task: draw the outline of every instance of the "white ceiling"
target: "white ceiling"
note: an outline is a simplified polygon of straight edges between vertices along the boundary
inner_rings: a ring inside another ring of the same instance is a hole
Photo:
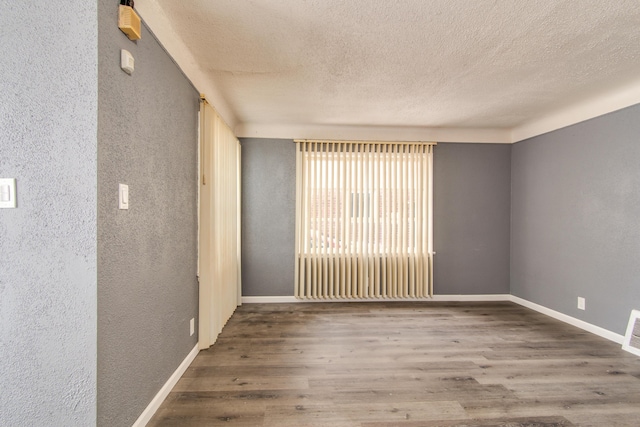
[[[136,0],[136,6],[142,17],[200,91],[204,92],[239,136],[345,139],[421,139],[468,142],[513,142],[640,102],[640,0],[288,0]]]

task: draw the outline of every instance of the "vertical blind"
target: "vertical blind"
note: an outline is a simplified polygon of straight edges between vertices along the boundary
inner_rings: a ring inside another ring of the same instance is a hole
[[[435,143],[381,143],[322,141],[306,141],[296,141],[296,181],[295,294],[298,298],[409,298],[431,297],[433,290],[432,195],[432,151]]]
[[[200,284],[199,307],[199,349],[207,348],[215,342],[219,333],[240,303],[241,272],[240,245],[240,145],[236,137],[219,115],[207,102],[202,101],[200,113],[200,222],[199,245],[199,280]]]

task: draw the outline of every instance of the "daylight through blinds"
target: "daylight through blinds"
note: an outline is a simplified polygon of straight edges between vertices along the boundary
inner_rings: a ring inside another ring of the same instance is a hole
[[[432,157],[433,143],[380,143],[317,141],[297,141],[296,250],[295,281],[297,298],[418,298],[432,296]]]

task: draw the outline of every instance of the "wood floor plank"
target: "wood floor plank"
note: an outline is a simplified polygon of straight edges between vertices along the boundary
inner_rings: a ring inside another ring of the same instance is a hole
[[[149,426],[252,426],[455,427],[477,427],[640,426],[640,359],[621,350],[620,346],[576,328],[509,302],[463,303],[375,302],[355,303],[247,304],[240,307],[228,322],[215,345],[199,354],[176,385],[152,420]]]
[[[411,420],[439,420],[456,419],[467,415],[458,402],[452,401],[417,402],[397,402],[390,401],[383,403],[354,403],[346,404],[340,403],[328,406],[314,404],[308,405],[301,405],[294,407],[275,405],[267,407],[264,426],[274,427],[327,426],[351,426],[370,421],[376,421],[395,422]]]
[[[524,418],[498,419],[472,420],[457,420],[428,422],[392,423],[362,423],[362,427],[570,427],[575,425],[563,417],[526,417]]]
[[[202,376],[193,378],[181,378],[173,389],[178,392],[185,391],[245,390],[284,390],[288,389],[305,390],[309,388],[309,381],[307,377],[297,376],[271,376],[267,377],[259,376],[241,376],[237,377],[231,376]]]

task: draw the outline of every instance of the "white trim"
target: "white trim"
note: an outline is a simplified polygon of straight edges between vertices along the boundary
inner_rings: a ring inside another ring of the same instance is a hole
[[[624,336],[573,317],[567,315],[551,309],[529,301],[513,295],[511,295],[509,299],[513,302],[541,313],[579,328],[617,343],[622,344],[624,340]]]
[[[468,143],[514,143],[611,113],[640,103],[640,79],[624,86],[560,110],[547,113],[521,125],[510,128],[443,128],[412,126],[396,126],[319,125],[310,123],[290,125],[284,124],[269,124],[245,122],[239,123],[234,130],[239,137],[281,138],[288,139],[322,139],[382,141],[387,140],[451,142]]]
[[[291,303],[304,302],[298,299],[293,296],[242,296],[242,304],[247,304],[258,303],[262,304],[277,303]]]
[[[630,316],[623,343],[622,344],[622,349],[631,353],[635,355],[640,356],[640,349],[631,346],[630,344],[633,330],[637,319],[640,318],[640,310],[632,310]]]
[[[442,128],[414,126],[406,126],[320,125],[311,123],[299,124],[270,124],[246,122],[238,123],[234,129],[237,137],[258,138],[361,140],[376,141],[396,140],[411,141],[428,141],[470,143],[500,143],[511,144],[605,115],[640,103],[640,79],[628,85],[566,108],[537,117],[521,125],[510,128]]]
[[[197,344],[187,356],[171,376],[145,409],[132,426],[133,427],[142,427],[146,426],[181,377],[196,357],[199,351]]]
[[[539,117],[527,123],[513,128],[511,134],[510,141],[516,142],[575,124],[625,108],[640,103],[640,78],[634,82],[601,95],[544,116]]]
[[[507,294],[487,294],[485,295],[433,295],[433,301],[455,302],[466,302],[487,302],[506,301],[510,301],[511,295]]]
[[[238,137],[257,138],[272,138],[291,139],[363,141],[427,141],[473,143],[511,143],[511,129],[461,128],[441,128],[410,126],[366,126],[344,125],[319,125],[311,123],[299,124],[269,124],[244,122],[237,125],[233,130]]]
[[[378,299],[371,298],[365,299],[352,298],[338,299],[299,299],[293,296],[246,296],[242,297],[242,304],[260,303],[262,304],[277,303],[301,303],[344,302],[382,302],[391,301],[414,302],[437,302],[447,301],[451,302],[460,301],[510,301],[511,296],[507,294],[496,294],[494,295],[435,295],[431,298],[408,298],[394,299],[390,298]]]

